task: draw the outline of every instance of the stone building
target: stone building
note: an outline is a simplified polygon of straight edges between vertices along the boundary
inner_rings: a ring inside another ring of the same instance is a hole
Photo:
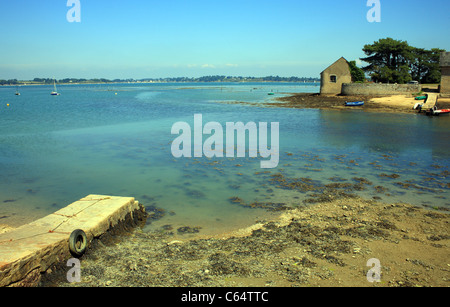
[[[442,52],[440,57],[441,77],[440,92],[442,97],[450,97],[450,52]]]
[[[348,61],[343,57],[339,59],[327,68],[321,73],[321,82],[320,91],[321,95],[336,95],[341,94],[342,88],[342,83],[352,83],[352,78]]]

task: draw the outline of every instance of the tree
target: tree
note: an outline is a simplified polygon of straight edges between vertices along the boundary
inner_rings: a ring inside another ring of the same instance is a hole
[[[421,48],[412,48],[412,52],[414,56],[414,60],[410,62],[411,75],[413,79],[421,82],[422,83],[440,83],[441,74],[439,66],[440,57],[440,53],[445,50],[435,48],[428,50]]]
[[[376,82],[395,83],[404,83],[412,80],[409,70],[409,65],[413,58],[412,47],[410,47],[406,41],[395,40],[391,38],[385,38],[375,42],[373,44],[364,46],[363,51],[367,57],[360,59],[370,64],[362,68],[365,72],[369,72],[372,80]]]
[[[366,80],[364,71],[360,68],[356,66],[356,61],[350,61],[349,64],[349,66],[353,82],[363,82]]]
[[[440,52],[445,51],[437,48],[429,50],[409,46],[406,41],[395,40],[391,38],[385,38],[375,42],[373,44],[364,46],[363,50],[367,57],[360,59],[370,64],[362,69],[370,74],[372,80],[376,82],[399,83],[403,83],[414,80],[424,83],[439,83],[441,76],[439,65]]]

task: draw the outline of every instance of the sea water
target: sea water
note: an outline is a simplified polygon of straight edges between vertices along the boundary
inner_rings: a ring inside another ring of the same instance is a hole
[[[15,87],[0,87],[0,217],[3,224],[20,224],[46,215],[90,194],[95,194],[136,197],[150,212],[165,212],[161,219],[147,226],[145,230],[176,229],[184,226],[201,227],[201,233],[218,233],[249,225],[274,213],[266,208],[251,208],[250,204],[282,204],[288,206],[313,205],[317,193],[327,194],[342,190],[365,198],[388,202],[402,202],[433,207],[450,207],[448,173],[450,150],[450,117],[430,117],[414,114],[387,114],[348,110],[340,111],[265,107],[264,105],[288,93],[319,92],[318,84],[288,83],[163,83],[147,84],[69,85],[59,87],[60,96],[49,96],[52,88],[47,86],[22,86],[20,96],[15,96]],[[278,168],[266,170],[260,168],[261,158],[173,158],[170,145],[177,136],[171,134],[171,125],[181,121],[193,124],[195,114],[202,114],[204,122],[217,122],[224,126],[228,122],[278,122],[280,147]],[[316,186],[317,190],[300,190],[279,182],[279,178],[288,183],[299,181]],[[345,184],[356,185],[357,189],[329,190],[326,185]]]

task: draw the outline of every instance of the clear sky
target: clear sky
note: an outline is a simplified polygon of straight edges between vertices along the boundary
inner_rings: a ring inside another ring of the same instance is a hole
[[[0,0],[0,79],[14,79],[25,80],[37,77],[76,78],[118,78],[197,77],[207,75],[258,76],[272,75],[306,77],[319,77],[321,71],[341,56],[350,61],[364,56],[362,49],[364,45],[386,37],[407,41],[412,46],[430,49],[435,48],[450,50],[450,0],[381,0],[381,22],[369,23],[366,17],[368,11],[367,0],[164,0],[81,0],[81,22],[69,23],[66,17],[68,11],[67,0]]]

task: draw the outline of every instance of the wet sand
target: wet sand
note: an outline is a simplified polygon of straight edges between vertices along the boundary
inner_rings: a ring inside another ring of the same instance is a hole
[[[82,283],[68,284],[65,278],[65,268],[54,271],[42,285],[47,286],[101,286],[226,287],[311,287],[324,286],[339,287],[343,286],[360,287],[438,287],[450,285],[449,239],[449,214],[405,204],[386,204],[352,197],[286,210],[275,220],[256,223],[252,227],[210,238],[190,237],[185,239],[175,238],[168,232],[163,231],[146,233],[138,230],[126,235],[104,237],[99,239],[82,259],[81,267]],[[366,275],[372,267],[367,266],[368,259],[377,258],[381,265],[380,282],[369,282]]]

